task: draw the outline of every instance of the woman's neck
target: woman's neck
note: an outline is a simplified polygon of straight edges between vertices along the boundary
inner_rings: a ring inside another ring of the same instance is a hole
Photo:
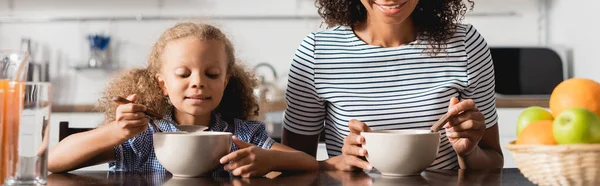
[[[379,21],[371,20],[368,15],[365,20],[356,24],[353,29],[355,33],[360,39],[369,44],[372,45],[384,47],[394,47],[403,45],[407,44],[416,40],[416,33],[413,22],[411,17],[406,18],[402,23],[398,24],[390,24]]]
[[[180,124],[181,125],[197,125],[210,127],[210,124],[212,114],[210,113],[202,115],[193,115],[176,109],[174,116],[176,123]]]

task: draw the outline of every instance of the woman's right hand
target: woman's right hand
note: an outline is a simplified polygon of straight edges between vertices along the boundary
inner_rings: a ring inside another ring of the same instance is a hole
[[[122,104],[117,107],[115,120],[112,125],[116,132],[117,137],[122,141],[125,141],[134,137],[146,130],[148,127],[149,119],[144,112],[147,108],[143,105],[131,103],[127,104]],[[133,102],[137,99],[137,95],[133,94],[127,97],[126,99]]]
[[[360,169],[367,170],[371,170],[372,166],[366,161],[365,157],[368,153],[367,150],[361,147],[365,140],[365,138],[359,134],[362,132],[367,132],[372,130],[364,123],[355,119],[349,121],[350,134],[344,139],[344,144],[342,148],[342,160],[340,161],[343,165],[341,166],[342,170],[350,171]]]

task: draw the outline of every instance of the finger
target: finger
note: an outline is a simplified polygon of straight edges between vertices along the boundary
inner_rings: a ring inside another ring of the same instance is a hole
[[[371,128],[364,123],[355,119],[353,119],[348,122],[348,126],[350,129],[350,133],[360,134],[360,132],[367,132],[371,131]]]
[[[235,161],[233,161],[229,163],[224,166],[224,169],[228,171],[234,170],[240,167],[251,164],[252,162],[252,160],[246,156],[246,157],[240,159]]]
[[[132,113],[121,113],[120,116],[120,120],[139,120],[145,118],[147,118],[147,115],[145,113],[141,112],[136,112]]]
[[[126,98],[126,99],[132,102],[136,102],[134,101],[137,100],[137,95],[136,94],[132,94],[130,95]]]
[[[449,106],[448,113],[452,115],[456,115],[462,112],[469,111],[479,111],[476,106],[474,101],[471,99],[466,99],[468,100],[463,100],[456,104],[450,107]]]
[[[473,135],[473,131],[467,131],[457,132],[453,132],[447,131],[446,134],[447,137],[452,138],[469,138],[469,139],[473,138],[474,134]]]
[[[140,120],[123,120],[118,122],[119,125],[124,128],[133,128],[147,126],[148,124],[148,119],[142,119]]]
[[[119,105],[117,108],[117,114],[129,113],[142,112],[146,111],[146,107],[143,105],[135,104],[129,103],[131,104],[127,104]]]
[[[448,120],[448,124],[447,122],[443,127],[445,128],[449,128],[452,126],[458,125],[464,122],[471,120],[480,121],[484,121],[485,119],[485,117],[480,112],[474,111],[467,111],[452,117]]]
[[[454,97],[453,97],[450,99],[450,103],[448,108],[452,108],[454,106],[459,103],[459,102],[458,98]]]
[[[240,149],[241,149],[247,148],[255,145],[248,143],[247,143],[241,140],[235,136],[232,136],[233,143]]]
[[[354,145],[344,145],[342,149],[342,152],[347,155],[358,156],[366,156],[367,154],[367,150],[361,147]]]
[[[344,158],[345,164],[350,166],[357,167],[364,170],[371,170],[373,167],[366,161],[357,157],[358,156],[344,156]]]
[[[364,137],[363,136],[352,133],[351,133],[345,138],[344,139],[344,145],[362,145],[365,141]]]
[[[471,120],[467,121],[466,121],[458,125],[453,126],[447,130],[450,132],[455,132],[472,131],[481,131],[485,129],[485,125],[482,123],[477,121]]]
[[[248,173],[254,170],[255,169],[254,166],[250,165],[247,165],[237,168],[234,170],[232,172],[233,175],[238,176]]]
[[[227,155],[223,157],[218,161],[222,164],[223,164],[234,161],[236,161],[245,157],[249,155],[249,152],[246,150],[238,150],[233,152],[232,152]]]

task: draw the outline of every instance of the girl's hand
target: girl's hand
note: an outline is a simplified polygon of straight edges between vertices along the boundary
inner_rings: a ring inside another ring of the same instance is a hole
[[[228,163],[224,166],[224,170],[231,171],[233,175],[237,176],[248,177],[263,176],[272,170],[273,165],[271,164],[272,156],[269,151],[248,143],[241,141],[237,137],[233,136],[233,143],[239,147],[240,149],[225,156],[220,159],[220,163],[223,164]]]
[[[114,131],[116,131],[117,138],[121,140],[121,141],[125,141],[131,138],[136,136],[146,130],[147,130],[149,119],[144,112],[147,108],[143,105],[131,103],[129,104],[123,104],[118,106],[116,110],[116,115],[115,120],[112,124]],[[134,94],[125,98],[133,102],[137,99],[137,96]]]
[[[455,151],[456,151],[459,156],[465,156],[470,154],[477,146],[485,131],[485,118],[483,114],[479,112],[473,100],[466,100],[460,101],[456,98],[451,98],[448,113],[454,115],[444,127],[446,130],[446,134]]]

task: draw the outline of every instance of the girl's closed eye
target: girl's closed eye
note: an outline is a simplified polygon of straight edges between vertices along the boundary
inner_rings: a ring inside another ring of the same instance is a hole
[[[175,70],[175,73],[178,77],[185,78],[189,77],[191,75],[191,71],[188,70],[183,68],[179,68]]]
[[[215,74],[207,73],[206,76],[212,79],[214,79],[218,78],[220,74]]]
[[[206,76],[212,79],[217,79],[221,74],[221,73],[220,69],[214,68],[213,69],[209,69],[206,73]]]

